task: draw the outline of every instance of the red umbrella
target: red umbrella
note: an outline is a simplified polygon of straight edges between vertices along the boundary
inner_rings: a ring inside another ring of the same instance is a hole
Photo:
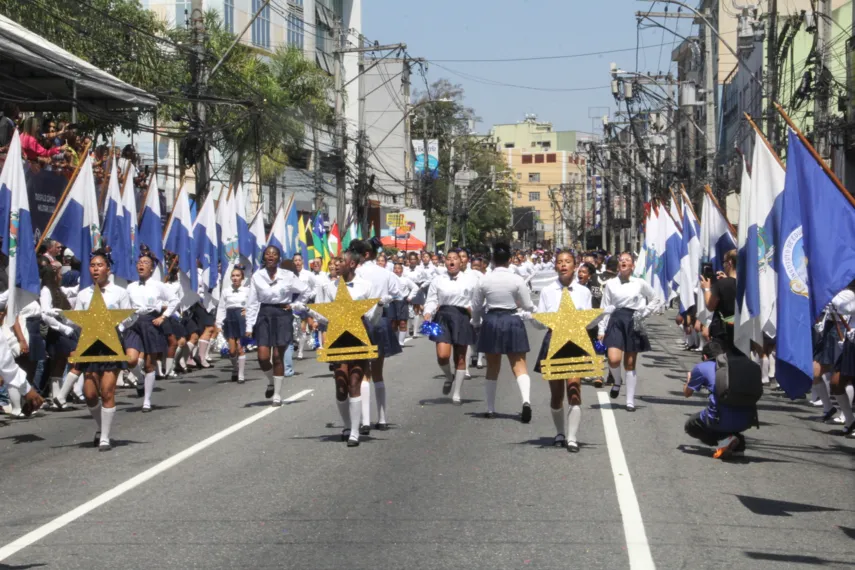
[[[425,242],[421,241],[409,234],[402,234],[404,235],[386,236],[381,238],[381,242],[383,246],[396,248],[396,249],[404,251],[419,251],[425,249]]]

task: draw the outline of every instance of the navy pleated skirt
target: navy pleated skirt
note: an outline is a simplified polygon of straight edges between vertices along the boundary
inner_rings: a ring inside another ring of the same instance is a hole
[[[165,353],[168,347],[166,335],[161,327],[153,324],[153,320],[159,317],[159,314],[153,313],[139,315],[137,320],[124,333],[125,349],[133,349],[146,354]]]
[[[177,339],[184,338],[188,336],[187,330],[184,326],[181,318],[174,315],[165,320],[161,326],[161,328],[167,337],[171,335]]]
[[[610,316],[603,343],[608,348],[616,348],[626,352],[637,353],[651,350],[651,346],[648,338],[635,330],[633,326],[633,318],[634,310],[625,308],[620,308],[613,312]]]
[[[842,352],[842,347],[840,343],[840,336],[834,320],[826,320],[823,332],[819,333],[812,329],[813,349],[813,360],[822,365],[835,365]]]
[[[589,354],[584,350],[571,343],[567,343],[554,357],[556,359],[571,358],[575,358],[587,356],[592,356],[598,358],[595,354]],[[538,373],[542,373],[541,366],[541,361],[547,358],[549,354],[552,334],[551,328],[545,335],[533,370]]]
[[[245,335],[246,327],[246,323],[242,308],[236,307],[234,308],[226,309],[226,315],[223,324],[222,332],[226,339],[240,339]]]
[[[294,315],[290,309],[283,309],[278,305],[262,304],[259,309],[258,317],[253,329],[253,335],[258,346],[271,347],[275,346],[286,347],[293,342]]]
[[[204,309],[201,303],[196,303],[185,311],[182,317],[182,323],[188,335],[196,333],[201,334],[206,327],[210,327],[215,325],[215,320],[214,316]]]
[[[377,323],[373,323],[363,318],[371,343],[377,346],[379,357],[387,358],[401,353],[402,349],[398,341],[396,331],[392,330],[389,320],[384,315]]]
[[[403,300],[396,300],[387,305],[384,306],[384,317],[391,321],[406,321],[409,317],[409,309],[407,301]]]
[[[123,360],[116,362],[98,362],[78,363],[71,365],[82,372],[90,372],[99,373],[107,371],[112,371],[127,370],[128,368],[127,360]],[[123,334],[119,334],[118,328],[117,331],[122,347],[122,352],[124,353],[126,349],[126,345]]]
[[[420,288],[419,290],[413,298],[411,302],[414,305],[422,306],[426,303],[427,288]]]
[[[44,360],[47,358],[45,338],[41,336],[40,328],[41,328],[41,317],[29,317],[26,319],[27,339],[27,343],[29,347],[29,352],[28,356],[30,362],[36,362]]]
[[[515,310],[507,309],[495,309],[490,311],[484,316],[477,343],[478,352],[490,354],[528,353],[530,349],[527,333],[522,319],[515,314]]]
[[[855,377],[855,346],[851,341],[846,340],[843,345],[841,353],[834,366],[834,370],[840,372],[841,376],[851,377]]]
[[[442,343],[467,346],[476,343],[476,338],[475,331],[470,322],[471,318],[468,312],[465,308],[453,306],[442,306],[432,318],[434,322],[440,325],[441,330],[441,334],[437,336],[432,335],[428,338],[437,343]]]
[[[47,353],[52,359],[66,357],[76,350],[79,338],[79,334],[76,330],[70,335],[64,335],[55,330],[51,329],[48,333],[46,340]]]

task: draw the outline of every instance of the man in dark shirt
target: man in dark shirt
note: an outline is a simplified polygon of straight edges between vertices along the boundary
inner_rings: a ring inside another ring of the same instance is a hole
[[[737,250],[731,250],[724,255],[723,265],[724,271],[719,273],[715,282],[701,275],[700,282],[701,288],[707,308],[714,313],[709,328],[710,338],[719,340],[725,349],[730,351],[734,346],[734,321],[736,290],[736,274]]]

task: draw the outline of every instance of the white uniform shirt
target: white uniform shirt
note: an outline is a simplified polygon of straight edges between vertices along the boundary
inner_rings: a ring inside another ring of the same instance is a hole
[[[426,283],[427,279],[421,265],[418,265],[414,268],[410,268],[408,265],[403,267],[402,275],[412,280],[416,285],[420,287]]]
[[[257,319],[260,306],[264,304],[284,305],[294,303],[294,295],[298,295],[296,302],[303,304],[308,303],[311,293],[307,284],[289,270],[278,268],[272,281],[265,267],[254,273],[250,281],[247,302],[246,326],[247,333],[251,333]]]
[[[394,300],[402,300],[411,301],[421,288],[411,279],[405,275],[402,274],[401,276],[397,276],[400,293]]]
[[[456,275],[454,279],[448,274],[439,277],[432,282],[429,288],[424,309],[425,314],[434,315],[438,308],[444,306],[452,306],[472,309],[472,299],[474,291],[478,284],[476,280],[461,272]]]
[[[602,288],[603,294],[600,306],[604,309],[604,315],[599,325],[599,334],[604,335],[611,314],[614,310],[624,308],[643,312],[642,317],[646,316],[656,310],[662,304],[649,284],[643,279],[630,276],[626,282],[622,281],[620,277],[608,280]]]
[[[172,314],[177,306],[179,301],[177,297],[167,285],[153,278],[149,278],[144,285],[141,281],[133,282],[128,285],[127,290],[132,306],[138,314],[158,313],[162,313],[167,316]]]
[[[51,293],[49,288],[43,286],[40,291],[39,307],[41,312],[42,321],[52,329],[64,333],[68,333],[68,327],[69,323],[65,317],[61,315],[54,316],[50,314],[55,309],[59,309],[59,307],[54,307]],[[70,301],[70,306],[74,305]]]
[[[353,280],[347,283],[352,300],[362,300],[375,298],[371,296],[371,283],[363,279],[358,276],[354,276]],[[336,297],[340,278],[337,278],[325,284],[319,288],[318,297],[315,303],[328,303],[334,301]],[[309,309],[310,316],[322,324],[326,324],[328,321],[327,315],[318,314],[315,310]],[[382,313],[377,310],[377,305],[363,315],[374,322]]]
[[[389,301],[400,295],[400,293],[397,276],[384,270],[372,261],[366,261],[359,266],[356,271],[357,276],[367,281],[371,284],[371,298],[379,298],[384,303]]]
[[[230,283],[227,288],[223,288],[220,295],[220,301],[218,305],[216,317],[216,324],[218,328],[221,328],[225,318],[227,310],[235,308],[246,309],[249,290],[249,286],[240,286],[236,291]]]
[[[493,309],[506,309],[511,310],[519,308],[528,312],[533,312],[535,308],[532,302],[529,290],[521,277],[513,273],[511,269],[504,267],[498,267],[482,278],[475,289],[472,303],[473,313],[473,324],[479,325],[483,312]]]
[[[318,284],[316,279],[316,275],[309,270],[303,269],[297,276],[299,280],[306,284],[310,291],[310,295],[314,295],[316,289]]]
[[[850,322],[851,317],[855,316],[855,293],[848,289],[844,289],[833,298],[831,304],[834,309],[842,318],[848,322]]]
[[[559,311],[559,309],[564,287],[558,279],[555,280],[541,290],[537,311],[539,313],[547,313]],[[569,288],[570,295],[576,309],[581,310],[592,309],[592,295],[589,289],[577,282],[572,282]]]
[[[207,272],[210,270],[204,270],[198,267],[197,272],[198,277],[197,292],[200,298],[201,304],[206,311],[212,311],[216,306],[216,299],[207,285]]]
[[[109,283],[102,288],[102,295],[105,303],[108,309],[132,309],[130,297],[127,291],[121,287],[112,283]],[[74,310],[88,310],[94,293],[93,285],[81,290],[76,300]]]
[[[164,283],[165,287],[169,290],[170,297],[176,299],[176,309],[167,316],[172,316],[181,310],[186,309],[183,306],[184,291],[179,280],[175,280],[177,281]]]

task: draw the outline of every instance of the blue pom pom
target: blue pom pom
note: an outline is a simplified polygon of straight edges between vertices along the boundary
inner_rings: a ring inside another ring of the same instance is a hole
[[[434,322],[430,322],[424,321],[421,327],[420,333],[425,336],[434,337],[440,336],[442,333],[442,328],[438,323]]]
[[[606,348],[604,344],[599,340],[594,341],[594,346],[596,354],[604,355],[606,352]]]
[[[321,345],[319,332],[317,330],[312,333],[312,348],[313,350],[317,350]]]
[[[220,353],[222,357],[228,357],[229,355],[229,351],[228,346],[223,346],[225,347],[221,348]]]

